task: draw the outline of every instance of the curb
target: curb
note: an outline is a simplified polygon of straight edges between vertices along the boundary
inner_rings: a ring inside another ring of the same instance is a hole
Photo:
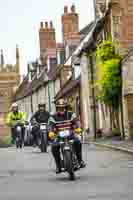
[[[133,150],[131,150],[121,147],[117,147],[113,145],[103,144],[101,144],[97,142],[83,142],[83,144],[94,144],[94,145],[103,147],[112,149],[117,151],[121,151],[125,153],[127,153],[133,155]]]

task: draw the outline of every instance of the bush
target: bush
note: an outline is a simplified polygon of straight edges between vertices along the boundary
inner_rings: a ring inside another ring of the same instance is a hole
[[[6,135],[8,136],[0,137],[0,147],[7,147],[11,146],[11,136],[10,135]]]

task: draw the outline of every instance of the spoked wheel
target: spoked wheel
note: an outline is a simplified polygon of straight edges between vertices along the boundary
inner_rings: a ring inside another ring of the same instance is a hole
[[[16,148],[19,148],[19,138],[16,138]]]
[[[73,164],[72,155],[71,151],[65,151],[64,154],[64,162],[66,171],[69,173],[69,179],[71,180],[75,180],[74,168]]]
[[[19,146],[21,149],[23,146],[23,144],[21,140]]]

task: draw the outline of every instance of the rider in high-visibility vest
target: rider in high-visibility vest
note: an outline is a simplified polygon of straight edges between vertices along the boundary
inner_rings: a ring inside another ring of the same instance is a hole
[[[7,125],[9,125],[11,127],[12,139],[13,144],[15,141],[15,131],[14,127],[16,123],[17,125],[18,120],[19,121],[23,123],[25,123],[26,117],[26,113],[23,112],[18,110],[18,105],[15,103],[13,103],[11,108],[11,112],[9,112],[6,120]],[[22,131],[22,136],[24,140],[24,138],[25,129],[23,126]]]

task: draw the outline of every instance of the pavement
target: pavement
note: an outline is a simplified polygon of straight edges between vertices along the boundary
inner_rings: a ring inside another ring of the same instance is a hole
[[[103,147],[105,147],[120,151],[131,154],[133,155],[133,140],[129,139],[122,140],[122,139],[115,137],[113,138],[99,138],[95,140],[91,139],[88,140],[88,143],[97,145]]]
[[[81,170],[76,173],[76,181],[69,181],[66,172],[58,175],[55,174],[55,167],[53,159],[51,155],[50,148],[48,153],[40,153],[40,151],[34,152],[31,147],[27,147],[22,150],[16,150],[15,147],[0,149],[0,200],[69,200],[125,200],[133,200],[133,188],[132,190],[133,182],[133,157],[132,155],[114,151],[106,148],[102,148],[94,145],[95,144],[84,144],[83,147],[83,158],[87,164],[86,168]]]

